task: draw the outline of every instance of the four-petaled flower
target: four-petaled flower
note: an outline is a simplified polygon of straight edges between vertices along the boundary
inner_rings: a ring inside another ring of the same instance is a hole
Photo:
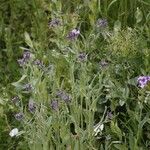
[[[150,83],[150,76],[140,76],[140,78],[139,76],[137,80],[139,87],[144,88],[148,83],[149,81]]]

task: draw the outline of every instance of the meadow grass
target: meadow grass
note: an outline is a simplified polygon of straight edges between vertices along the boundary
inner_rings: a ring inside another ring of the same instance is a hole
[[[87,0],[83,1],[79,0],[32,0],[28,1],[16,0],[1,0],[0,9],[0,64],[1,68],[0,73],[0,150],[101,150],[148,150],[150,146],[150,78],[150,0]]]

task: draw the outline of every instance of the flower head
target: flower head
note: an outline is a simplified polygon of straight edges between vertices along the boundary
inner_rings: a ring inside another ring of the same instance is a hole
[[[17,60],[20,66],[21,67],[25,66],[28,61],[30,60],[31,56],[31,55],[30,51],[26,50],[25,52],[24,50],[23,57],[22,58]]]
[[[139,87],[144,88],[148,83],[149,81],[150,83],[150,76],[140,76],[140,78],[139,76],[137,80]]]
[[[30,59],[31,55],[30,51],[24,51],[23,55],[23,59],[26,61],[28,61]]]
[[[68,93],[64,92],[66,91],[58,90],[56,94],[56,96],[63,100],[67,103],[71,101],[71,97]]]
[[[61,100],[63,100],[67,103],[71,101],[71,98],[69,94],[68,93],[64,93],[61,98],[63,99]]]
[[[40,69],[45,67],[42,61],[38,59],[37,59],[34,61],[34,65],[38,66]]]
[[[80,30],[77,29],[73,29],[72,32],[71,30],[67,36],[68,39],[72,40],[76,39],[79,35],[80,34]]]
[[[17,135],[18,134],[18,130],[19,129],[15,128],[11,130],[9,134],[12,138],[13,137]]]

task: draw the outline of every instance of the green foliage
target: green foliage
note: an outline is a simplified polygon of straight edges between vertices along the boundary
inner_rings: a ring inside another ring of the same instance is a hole
[[[144,75],[150,76],[150,11],[149,13],[150,4],[149,0],[105,0],[101,1],[97,0],[88,1],[74,0],[32,0],[28,1],[16,0],[2,0],[0,6],[0,82],[0,149],[42,150],[73,150],[71,149],[80,150],[98,150],[125,150],[129,149],[134,150],[142,150],[149,149],[150,145],[150,122],[149,118],[150,114],[150,85],[149,83],[143,88],[138,87],[137,77]],[[18,128],[19,132],[16,136],[12,137],[8,133],[14,128]],[[71,38],[69,32],[75,29],[80,31],[79,35]],[[15,117],[19,113],[23,113],[23,117]],[[26,52],[30,52],[29,57]]]

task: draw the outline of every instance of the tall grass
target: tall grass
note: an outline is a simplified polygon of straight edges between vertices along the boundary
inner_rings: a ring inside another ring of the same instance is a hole
[[[150,4],[149,0],[95,0],[89,1],[71,0],[73,1],[55,0],[50,1],[44,0],[34,0],[28,1],[16,0],[6,1],[2,0],[0,7],[0,64],[1,68],[0,73],[0,85],[1,89],[0,104],[0,149],[49,150],[70,150],[75,149],[79,150],[116,149],[132,150],[145,149],[149,149],[149,122],[150,99],[149,84],[145,89],[140,89],[137,84],[137,78],[141,75],[150,75],[150,70],[149,66],[150,62],[150,29],[149,25],[150,19]],[[80,35],[76,36],[73,41],[68,38],[70,31],[76,28],[80,30]],[[14,137],[9,137],[9,131],[14,128],[19,128],[19,133]],[[24,66],[20,67],[17,60],[22,61],[24,56],[26,60]],[[107,20],[106,26],[101,26],[99,18]],[[29,59],[26,53],[27,49],[30,53]],[[16,114],[23,114],[23,116],[16,117]],[[55,22],[57,18],[59,22]]]

